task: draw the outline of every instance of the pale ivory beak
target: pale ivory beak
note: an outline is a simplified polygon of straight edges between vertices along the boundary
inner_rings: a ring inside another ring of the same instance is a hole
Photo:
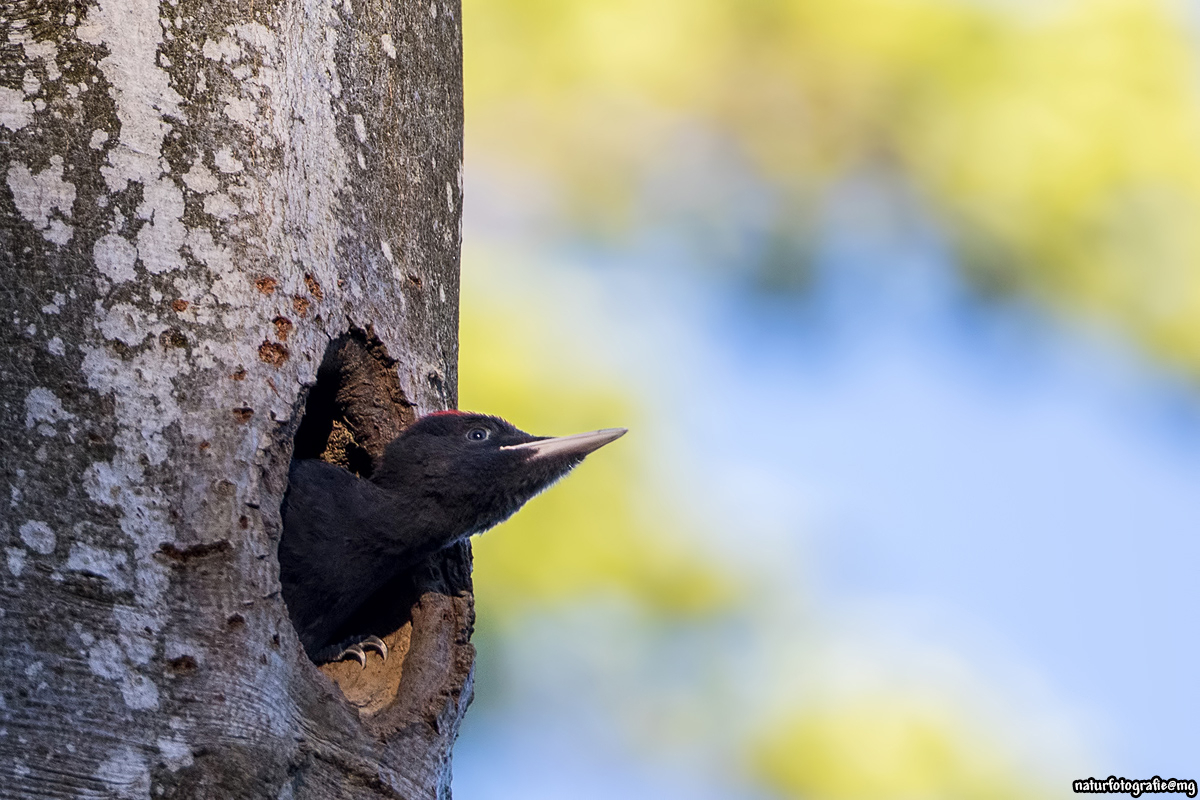
[[[612,428],[560,437],[541,439],[516,445],[502,446],[499,450],[529,450],[531,459],[559,455],[567,455],[584,456],[615,440],[627,432],[626,428]]]

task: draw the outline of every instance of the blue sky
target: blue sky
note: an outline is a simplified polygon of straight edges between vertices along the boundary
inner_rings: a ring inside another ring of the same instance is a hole
[[[706,269],[668,241],[649,239],[621,252],[551,247],[535,239],[474,240],[511,253],[502,274],[464,271],[470,289],[538,314],[556,306],[546,325],[591,361],[602,362],[636,392],[647,422],[635,432],[656,455],[654,493],[693,516],[703,546],[736,564],[773,573],[805,635],[813,676],[832,671],[937,689],[956,683],[1016,751],[1024,748],[1058,786],[1081,774],[1195,777],[1200,696],[1194,676],[1200,595],[1193,573],[1200,559],[1200,400],[1188,381],[1140,358],[1113,333],[1079,320],[1068,323],[1022,301],[985,301],[963,286],[928,225],[875,233],[832,215],[815,259],[815,286],[802,296],[765,296],[735,276]],[[456,757],[456,791],[463,797],[752,797],[753,791],[712,767],[712,741],[653,760],[621,738],[604,704],[581,699],[567,674],[587,672],[587,647],[564,644],[574,623],[562,619],[480,661],[517,658],[504,698],[488,697],[469,716]],[[644,679],[645,664],[624,676]],[[796,692],[812,691],[801,674]]]

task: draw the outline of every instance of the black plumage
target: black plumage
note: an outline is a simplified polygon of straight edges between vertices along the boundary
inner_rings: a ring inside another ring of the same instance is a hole
[[[295,460],[290,467],[289,486],[282,505],[283,531],[279,551],[283,597],[301,640],[311,658],[329,645],[341,626],[385,583],[437,550],[490,528],[509,517],[527,501],[565,475],[589,453],[624,434],[625,429],[611,429],[564,437],[533,437],[498,417],[443,411],[421,418],[390,443],[371,479],[360,478],[340,467],[316,460]]]

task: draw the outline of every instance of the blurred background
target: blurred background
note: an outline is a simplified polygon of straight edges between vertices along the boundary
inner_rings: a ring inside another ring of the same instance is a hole
[[[813,800],[1069,798],[1075,777],[1200,778],[1200,684],[1195,675],[1200,612],[1200,95],[1197,91],[1197,4],[1144,0],[463,0],[467,118],[460,407],[502,415],[535,434],[562,434],[620,425],[631,430],[506,524],[476,540],[477,692],[454,755],[454,793],[461,798],[809,798]]]

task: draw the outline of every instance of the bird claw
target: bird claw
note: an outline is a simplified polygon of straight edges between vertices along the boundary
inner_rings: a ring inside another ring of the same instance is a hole
[[[345,648],[335,657],[334,661],[339,661],[344,660],[348,657],[352,657],[356,659],[360,662],[362,668],[365,669],[366,661],[365,653],[360,644],[356,643]]]
[[[385,642],[377,636],[369,636],[360,643],[362,647],[377,651],[380,655],[382,660],[386,661],[388,657],[389,651]]]
[[[352,643],[344,648],[331,660],[338,661],[353,658],[359,661],[361,668],[365,669],[366,663],[366,650],[374,650],[380,654],[382,660],[386,661],[388,654],[388,647],[379,637],[369,636],[361,641]]]

